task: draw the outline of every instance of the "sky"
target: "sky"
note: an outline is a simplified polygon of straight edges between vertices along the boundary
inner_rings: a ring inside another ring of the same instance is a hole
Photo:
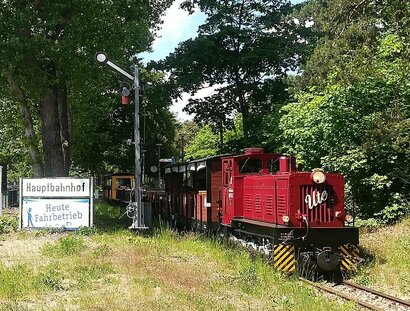
[[[180,4],[185,0],[176,0],[171,7],[167,9],[162,19],[163,22],[161,30],[158,32],[157,37],[153,43],[152,48],[153,52],[149,53],[147,52],[137,55],[146,63],[152,60],[157,61],[164,58],[175,49],[180,42],[196,37],[197,33],[198,27],[205,22],[206,16],[201,12],[197,12],[191,15],[179,8]],[[190,94],[183,94],[181,99],[174,102],[171,111],[177,114],[178,118],[182,121],[194,118],[182,111],[183,107],[187,104],[190,97]],[[205,88],[196,93],[195,97],[200,98],[209,95],[213,92],[213,89]],[[306,0],[290,0],[294,4],[299,3]]]

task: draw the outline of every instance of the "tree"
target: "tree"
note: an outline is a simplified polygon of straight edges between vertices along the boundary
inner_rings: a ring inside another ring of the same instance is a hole
[[[0,163],[8,166],[8,181],[17,182],[19,177],[27,176],[30,171],[29,158],[30,157],[28,151],[24,145],[24,139],[21,135],[21,120],[17,117],[19,112],[17,107],[5,100],[0,100]]]
[[[73,122],[74,147],[73,152],[73,166],[77,171],[88,172],[98,176],[109,173],[118,172],[128,172],[133,171],[135,154],[134,135],[134,93],[130,95],[131,102],[127,105],[121,105],[121,95],[119,90],[109,89],[96,96],[94,93],[83,93],[82,97],[73,102],[73,113],[78,116]],[[144,167],[148,168],[153,165],[157,165],[156,144],[161,143],[162,155],[172,155],[176,124],[175,118],[168,109],[172,102],[167,87],[164,83],[162,74],[146,71],[141,65],[141,80],[150,82],[150,88],[140,94],[140,123],[141,147],[143,151]],[[111,72],[111,80],[106,82],[106,86],[119,85],[116,75]],[[144,172],[150,174],[149,169]]]
[[[375,58],[379,45],[380,38],[389,33],[394,33],[403,38],[409,38],[410,32],[410,6],[408,1],[398,0],[317,0],[312,0],[307,3],[296,16],[302,25],[308,23],[312,24],[310,38],[315,44],[313,51],[306,64],[302,67],[304,75],[300,75],[293,86],[298,90],[306,90],[313,87],[317,90],[321,90],[328,85],[337,84],[347,85],[360,80],[364,77],[372,74]]]
[[[294,20],[286,15],[291,11],[291,4],[285,0],[267,1],[244,0],[224,1],[194,0],[184,2],[182,6],[191,11],[197,7],[208,16],[205,24],[200,26],[198,37],[181,43],[175,51],[162,62],[160,68],[170,71],[170,82],[181,91],[188,91],[193,93],[206,86],[215,87],[215,93],[202,99],[191,99],[185,110],[195,114],[195,121],[202,124],[208,124],[220,131],[233,127],[232,119],[236,112],[241,113],[245,144],[258,141],[258,116],[270,111],[276,102],[284,99],[287,95],[283,81],[286,71],[297,68],[301,49],[306,44],[300,40]]]
[[[408,32],[410,9],[408,3],[401,1],[314,1],[310,2],[310,17],[315,23],[315,31],[323,36],[308,62],[302,76],[295,81],[296,87],[295,102],[285,106],[281,111],[282,115],[280,123],[282,147],[285,152],[298,154],[306,168],[321,166],[329,170],[342,172],[347,179],[347,194],[348,202],[358,204],[361,217],[377,217],[386,222],[393,222],[410,211],[408,179],[410,160],[409,124],[410,110],[408,104],[410,100],[408,87],[410,80],[408,58],[410,54]]]
[[[214,155],[216,155],[218,150],[218,136],[214,133],[209,125],[208,125],[201,128],[196,134],[194,138],[190,144],[186,149],[185,158],[190,159],[196,159]]]
[[[19,106],[24,127],[25,139],[32,161],[33,175],[62,176],[67,175],[71,162],[72,142],[71,121],[77,117],[70,114],[71,102],[91,89],[102,89],[101,79],[105,77],[101,72],[97,72],[98,66],[94,63],[93,56],[97,50],[104,50],[115,59],[127,59],[136,53],[147,49],[153,38],[152,29],[156,29],[161,14],[171,1],[167,0],[155,0],[138,4],[130,0],[96,2],[87,0],[54,2],[38,0],[25,2],[14,0],[7,0],[0,3],[0,30],[2,57],[0,61],[0,73],[7,86],[0,89],[1,95]],[[37,133],[35,123],[39,120],[41,130]]]

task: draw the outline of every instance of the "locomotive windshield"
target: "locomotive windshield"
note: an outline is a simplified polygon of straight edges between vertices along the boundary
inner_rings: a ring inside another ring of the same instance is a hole
[[[239,169],[239,173],[243,174],[252,173],[258,173],[262,168],[262,160],[259,158],[255,158],[247,157],[249,158],[239,160],[238,165]]]
[[[275,173],[279,171],[279,157],[274,158],[270,159],[269,166],[269,172],[271,173]]]

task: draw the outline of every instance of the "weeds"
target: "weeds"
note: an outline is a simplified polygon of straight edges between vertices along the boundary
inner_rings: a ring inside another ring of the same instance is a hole
[[[80,236],[76,236],[71,234],[69,235],[60,237],[57,244],[48,244],[44,247],[43,252],[45,255],[50,256],[74,255],[78,255],[85,248],[84,239]]]
[[[39,289],[36,276],[31,272],[33,272],[32,268],[27,264],[21,264],[16,266],[6,267],[0,264],[0,298],[12,299],[16,299],[39,292]]]

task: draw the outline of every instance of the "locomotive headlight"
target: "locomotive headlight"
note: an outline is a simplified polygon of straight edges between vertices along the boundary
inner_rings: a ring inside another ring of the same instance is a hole
[[[282,220],[284,223],[288,223],[290,219],[289,216],[285,215],[283,217],[282,215]]]
[[[326,179],[326,177],[322,169],[313,169],[312,173],[311,174],[311,178],[315,183],[320,184],[324,183]]]
[[[349,223],[351,223],[353,220],[353,216],[348,214],[348,215],[345,216],[345,220]]]

